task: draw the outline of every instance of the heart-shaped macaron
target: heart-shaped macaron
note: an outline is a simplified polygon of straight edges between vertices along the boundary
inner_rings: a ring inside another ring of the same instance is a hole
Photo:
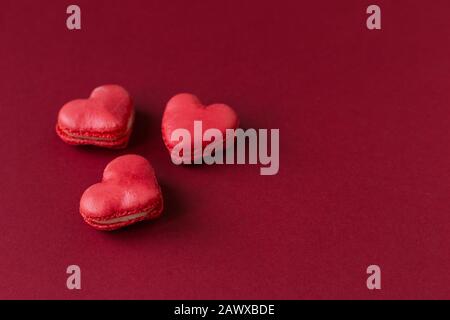
[[[104,171],[102,182],[93,185],[86,190],[82,196],[80,203],[80,212],[85,221],[93,227],[99,230],[109,231],[118,229],[135,223],[140,221],[153,219],[159,217],[163,209],[163,197],[153,169],[149,162],[143,157],[136,155],[126,155],[117,158],[108,164]]]
[[[71,101],[64,105],[59,112],[56,131],[63,141],[70,144],[79,145],[92,145],[110,148],[124,148],[128,143],[132,129],[134,118],[134,109],[132,100],[129,94],[123,87],[116,85],[105,85],[97,88],[93,91],[88,99],[79,99]]]
[[[202,156],[202,150],[195,150],[195,145],[201,145],[202,149],[211,142],[203,140],[203,134],[209,129],[216,129],[221,132],[223,139],[221,142],[225,142],[227,129],[236,129],[239,125],[239,120],[235,111],[227,105],[223,104],[212,104],[208,106],[203,105],[195,95],[185,93],[176,95],[168,102],[163,116],[162,125],[162,134],[164,142],[168,150],[172,153],[173,148],[181,141],[172,139],[174,132],[178,129],[186,129],[190,134],[191,138],[189,142],[191,151],[192,159]],[[201,122],[202,131],[201,136],[195,135],[194,126],[195,122]],[[172,157],[177,156],[172,154]],[[216,143],[219,141],[213,141]]]

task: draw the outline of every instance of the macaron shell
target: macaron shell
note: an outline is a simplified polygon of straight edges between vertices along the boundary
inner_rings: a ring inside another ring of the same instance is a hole
[[[174,131],[181,128],[186,129],[191,133],[191,145],[194,145],[194,121],[202,121],[202,134],[209,129],[217,129],[221,131],[224,138],[227,129],[236,129],[239,125],[239,120],[235,111],[227,105],[223,104],[213,104],[208,106],[204,106],[197,97],[191,94],[184,93],[174,96],[168,103],[165,110],[162,122],[162,129],[163,139],[169,151],[180,142],[171,140],[172,135]],[[210,143],[206,141],[201,143],[204,145]]]
[[[163,201],[162,194],[153,169],[147,160],[137,155],[126,155],[113,160],[104,170],[102,182],[95,184],[87,189],[81,198],[80,205],[80,212],[86,222],[101,230],[111,230],[126,226],[142,220],[152,219],[157,217],[162,213]],[[148,212],[146,216],[124,222],[118,223],[111,225],[98,225],[94,221],[104,221],[141,213]]]
[[[59,112],[57,124],[57,133],[64,141],[73,144],[89,144],[101,146],[111,147],[123,145],[128,141],[132,128],[134,119],[134,109],[132,99],[125,89],[117,85],[106,85],[97,88],[93,91],[88,99],[80,99],[74,100],[64,105]]]

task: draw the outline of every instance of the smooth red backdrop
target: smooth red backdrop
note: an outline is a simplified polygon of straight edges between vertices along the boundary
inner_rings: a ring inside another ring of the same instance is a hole
[[[75,1],[82,9],[82,31],[68,31],[65,26],[67,1],[0,1],[0,151],[0,298],[116,298],[175,299],[450,298],[450,1],[375,1],[382,9],[382,31],[366,30],[366,8],[373,1],[236,1],[177,0],[165,1]],[[237,109],[244,128],[279,128],[281,133],[280,174],[272,177],[259,176],[259,166],[174,167],[160,137],[160,122],[165,105],[170,97],[179,92],[193,92],[206,103],[225,102]],[[150,159],[162,184],[167,208],[162,219],[114,233],[99,233],[85,224],[78,213],[79,199],[85,188],[98,181],[107,162],[124,153],[138,153]],[[137,105],[137,124],[128,150],[120,151],[73,147],[63,144],[53,131],[58,110],[66,101],[87,96],[94,87],[107,83],[120,83],[132,93]],[[382,267],[382,291],[373,292],[366,289],[366,267],[374,263]],[[82,268],[82,291],[66,290],[66,267],[74,263]]]

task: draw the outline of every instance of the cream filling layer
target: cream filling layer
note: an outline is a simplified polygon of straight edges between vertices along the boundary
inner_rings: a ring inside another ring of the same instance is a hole
[[[77,135],[63,130],[67,135],[73,138],[81,139],[85,140],[96,141],[114,141],[122,138],[128,134],[132,127],[134,120],[134,111],[133,113],[128,121],[127,126],[127,127],[125,132],[126,133],[119,137],[109,138],[96,137],[84,136]]]
[[[91,221],[97,224],[104,225],[106,225],[120,223],[126,222],[143,217],[147,216],[149,212],[150,211],[146,211],[146,212],[139,213],[122,217],[114,218],[107,220],[93,220]]]

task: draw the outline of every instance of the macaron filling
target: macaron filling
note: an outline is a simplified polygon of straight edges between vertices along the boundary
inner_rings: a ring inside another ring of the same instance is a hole
[[[85,135],[72,131],[65,129],[61,128],[58,124],[58,129],[65,135],[72,138],[81,140],[96,141],[101,141],[112,142],[120,140],[129,135],[134,121],[134,112],[129,118],[125,132],[117,134],[104,134],[103,137],[101,133],[100,133],[96,136],[93,135],[96,133],[92,133],[92,135]]]
[[[146,210],[141,212],[136,213],[124,216],[117,217],[113,217],[108,219],[101,219],[89,218],[85,217],[85,220],[89,222],[94,225],[101,227],[112,226],[116,225],[125,224],[128,222],[138,221],[145,220],[153,216],[161,211],[162,207],[162,199]]]
[[[119,140],[128,135],[128,132],[125,133],[120,135],[121,136],[109,137],[102,137],[100,136],[96,137],[92,136],[88,136],[78,135],[71,132],[66,131],[62,129],[63,133],[72,138],[83,140],[96,141],[106,141],[111,142]]]
[[[144,211],[146,212],[143,212],[126,216],[122,217],[114,218],[106,220],[96,220],[92,219],[91,221],[94,223],[101,225],[107,225],[119,223],[122,223],[141,218],[146,217],[149,213],[149,211]]]

